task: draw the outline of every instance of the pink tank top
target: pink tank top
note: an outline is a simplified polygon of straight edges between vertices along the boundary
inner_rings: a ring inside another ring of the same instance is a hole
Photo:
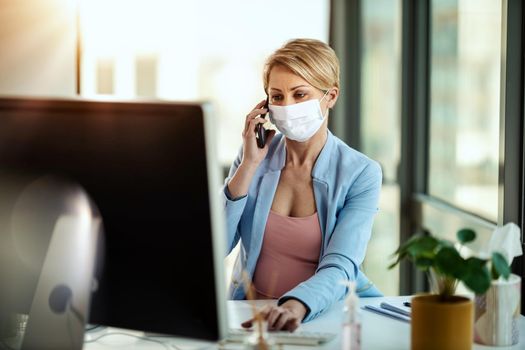
[[[270,210],[266,225],[262,247],[255,270],[253,280],[258,299],[276,299],[292,289],[300,283],[314,275],[318,265],[321,245],[321,230],[317,213],[304,217],[292,217],[284,216]]]

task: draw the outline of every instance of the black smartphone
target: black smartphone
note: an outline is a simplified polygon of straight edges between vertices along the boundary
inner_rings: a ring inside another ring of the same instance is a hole
[[[260,148],[264,148],[266,143],[267,130],[263,127],[263,124],[257,124],[256,127],[255,131],[256,135],[257,145]],[[268,107],[269,101],[269,97],[267,97],[265,104],[263,108],[267,109]],[[261,114],[261,118],[265,118],[266,114],[262,115]]]

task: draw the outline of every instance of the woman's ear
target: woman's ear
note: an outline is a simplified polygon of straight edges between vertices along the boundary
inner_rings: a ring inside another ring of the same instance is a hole
[[[332,87],[334,88],[331,88],[327,95],[328,99],[327,104],[327,106],[330,110],[334,106],[338,98],[339,94],[339,89],[336,87]]]

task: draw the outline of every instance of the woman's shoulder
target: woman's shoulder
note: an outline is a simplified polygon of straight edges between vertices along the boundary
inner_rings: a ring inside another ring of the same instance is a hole
[[[338,161],[336,163],[346,171],[353,172],[360,172],[365,170],[369,173],[376,173],[381,174],[381,168],[378,162],[370,158],[363,153],[356,150],[334,135],[332,135],[334,139],[334,146],[332,150],[332,157]]]
[[[332,162],[332,180],[336,187],[341,187],[346,188],[340,193],[347,193],[351,195],[372,189],[379,190],[382,182],[382,170],[379,163],[349,146],[337,137],[332,151],[335,162]]]

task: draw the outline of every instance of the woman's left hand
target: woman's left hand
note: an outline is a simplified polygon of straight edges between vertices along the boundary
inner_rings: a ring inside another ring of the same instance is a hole
[[[276,331],[279,330],[287,330],[292,332],[298,328],[305,315],[307,310],[305,306],[297,300],[291,299],[288,300],[280,306],[274,305],[267,305],[260,310],[259,311],[261,317],[267,321],[268,326],[268,330]],[[255,318],[246,321],[241,324],[243,328],[250,328],[254,324]]]

